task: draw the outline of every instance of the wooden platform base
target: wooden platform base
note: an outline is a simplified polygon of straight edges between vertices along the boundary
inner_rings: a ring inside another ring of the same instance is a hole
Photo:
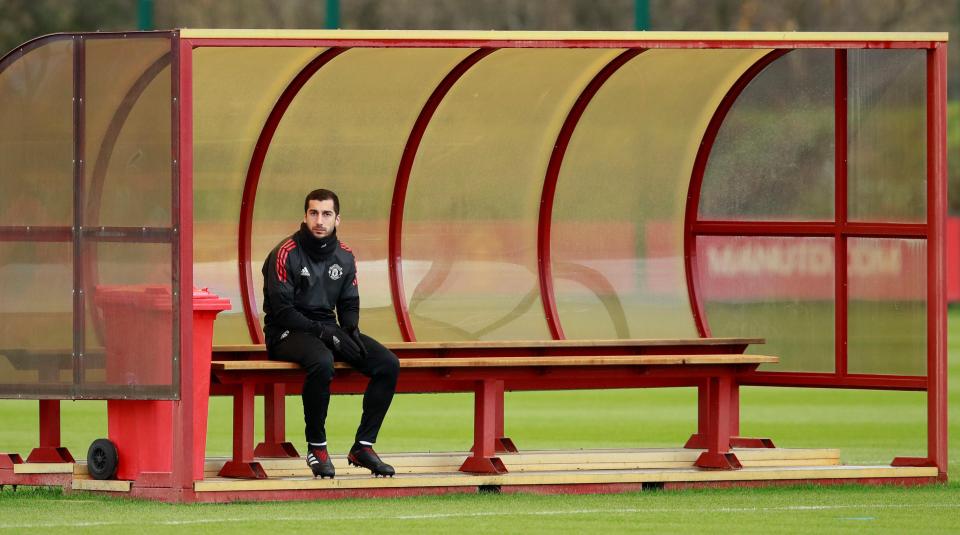
[[[474,491],[484,489],[541,492],[552,486],[563,492],[577,493],[576,486],[591,487],[590,492],[637,490],[644,488],[659,488],[669,483],[706,483],[847,480],[914,478],[936,478],[936,470],[882,466],[839,466],[839,450],[785,449],[737,449],[744,469],[731,471],[702,470],[693,466],[701,450],[667,449],[552,451],[535,451],[500,455],[509,472],[495,475],[472,475],[456,471],[466,457],[465,453],[410,454],[397,456],[383,455],[384,460],[396,468],[397,476],[393,478],[373,478],[368,471],[347,467],[344,457],[333,456],[337,477],[332,480],[314,479],[302,459],[264,460],[263,465],[269,477],[263,480],[242,480],[218,478],[213,475],[223,461],[210,459],[206,468],[212,475],[195,486],[198,500],[205,502],[204,493],[220,494],[221,499],[231,495],[275,493],[275,499],[284,499],[283,494],[309,490],[326,491],[334,498],[345,490],[365,490],[371,495],[378,495],[389,489],[418,489],[434,494],[446,488],[453,492]]]
[[[838,449],[740,448],[735,451],[743,466],[741,470],[705,470],[693,466],[702,450],[672,449],[645,449],[534,451],[500,454],[508,473],[492,475],[470,475],[457,470],[469,454],[465,452],[448,453],[382,454],[383,459],[395,467],[397,474],[394,478],[373,478],[367,470],[348,467],[344,456],[332,456],[337,472],[336,479],[314,479],[303,459],[259,459],[268,479],[250,480],[219,478],[216,474],[228,458],[209,458],[205,465],[205,479],[195,483],[193,491],[181,493],[127,481],[97,481],[90,478],[83,463],[50,465],[22,464],[15,467],[24,484],[44,484],[25,482],[54,477],[50,483],[73,489],[173,501],[223,502],[245,500],[294,500],[357,497],[401,496],[476,492],[480,491],[581,494],[708,486],[755,486],[809,482],[826,483],[925,484],[937,481],[936,467],[842,466]]]

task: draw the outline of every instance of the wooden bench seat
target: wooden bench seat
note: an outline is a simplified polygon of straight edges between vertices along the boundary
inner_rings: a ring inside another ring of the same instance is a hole
[[[707,354],[703,355],[572,356],[517,357],[511,358],[491,358],[475,357],[453,358],[408,358],[400,361],[400,368],[449,368],[472,367],[510,367],[527,366],[542,367],[565,366],[659,365],[674,364],[732,364],[777,363],[777,357],[756,355]],[[280,370],[301,369],[297,363],[278,361],[249,361],[213,361],[211,368],[217,371],[264,370]],[[334,369],[350,369],[348,364],[336,361]]]
[[[738,435],[738,378],[755,370],[761,364],[778,362],[774,356],[742,354],[748,345],[764,342],[759,339],[714,338],[685,340],[593,340],[470,342],[416,342],[385,345],[399,356],[401,369],[397,391],[422,393],[445,392],[474,392],[475,402],[473,455],[464,462],[461,471],[475,473],[501,473],[507,471],[497,453],[517,451],[512,441],[503,434],[503,391],[696,386],[699,390],[698,428],[685,447],[705,449],[696,463],[703,468],[734,469],[741,465],[729,448],[739,445],[773,446],[767,439],[740,439]],[[215,347],[211,367],[211,393],[234,396],[234,458],[223,466],[220,476],[262,478],[267,476],[253,456],[296,456],[295,447],[283,441],[284,395],[300,391],[305,374],[298,364],[267,360],[263,345]],[[335,363],[335,378],[330,389],[335,393],[363,393],[367,379],[344,363]],[[253,399],[257,393],[265,394],[266,442],[253,450]]]

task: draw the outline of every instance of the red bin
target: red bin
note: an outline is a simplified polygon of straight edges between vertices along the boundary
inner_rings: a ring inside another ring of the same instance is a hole
[[[109,384],[169,385],[172,379],[172,347],[173,342],[171,294],[169,287],[147,286],[97,288],[96,301],[103,313],[104,323],[107,380]],[[172,472],[173,420],[174,401],[164,400],[108,400],[108,433],[118,452],[117,479],[135,480],[144,472]],[[203,479],[209,393],[210,368],[214,319],[219,312],[231,308],[229,300],[221,298],[205,289],[194,289],[193,305],[194,443],[193,478]]]

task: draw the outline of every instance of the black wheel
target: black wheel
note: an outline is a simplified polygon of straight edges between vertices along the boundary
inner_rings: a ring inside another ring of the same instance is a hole
[[[101,438],[94,441],[91,445],[88,451],[87,460],[88,471],[91,477],[97,480],[105,480],[113,478],[117,470],[118,458],[118,452],[116,446],[110,440]]]

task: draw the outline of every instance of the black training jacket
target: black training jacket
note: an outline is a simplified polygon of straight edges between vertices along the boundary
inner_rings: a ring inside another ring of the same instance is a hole
[[[335,324],[338,318],[341,326],[345,328],[357,327],[359,322],[359,297],[355,258],[351,249],[338,241],[332,253],[313,258],[305,251],[301,240],[306,239],[301,233],[295,233],[279,243],[269,254],[263,265],[265,326],[264,333],[268,347],[278,342],[285,331],[319,333],[322,324]]]

